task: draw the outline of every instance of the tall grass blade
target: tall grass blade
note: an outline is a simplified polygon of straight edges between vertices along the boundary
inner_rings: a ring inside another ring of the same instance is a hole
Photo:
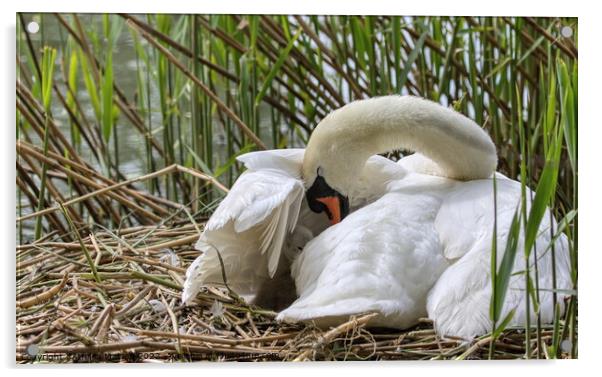
[[[255,98],[254,105],[256,108],[263,98],[270,87],[274,78],[278,73],[284,62],[288,57],[296,41],[302,33],[302,29],[299,29],[295,34],[289,41],[287,45],[282,52],[273,66],[265,80],[259,92]]]

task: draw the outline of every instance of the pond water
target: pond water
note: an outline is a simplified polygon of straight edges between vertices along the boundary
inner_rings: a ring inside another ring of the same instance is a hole
[[[142,135],[129,121],[125,116],[121,115],[115,125],[118,143],[120,171],[129,179],[147,173],[145,141]],[[137,90],[137,82],[136,77],[139,69],[145,69],[143,60],[137,61],[133,38],[127,26],[124,26],[113,48],[114,80],[132,104]],[[40,52],[44,44],[58,49],[57,64],[55,71],[55,81],[61,89],[61,93],[66,93],[64,77],[59,64],[64,52],[64,44],[68,34],[53,14],[24,14],[25,24],[36,22],[40,27],[38,32],[30,35],[35,48]],[[153,79],[151,79],[150,92],[150,121],[155,137],[158,141],[162,141],[162,114],[160,110],[160,95]],[[218,166],[229,158],[227,150],[226,135],[219,119],[214,115],[213,138],[214,164]],[[77,97],[89,122],[97,123],[94,111],[80,71],[79,77]],[[70,135],[69,114],[56,97],[52,100],[52,116],[65,135]],[[261,104],[258,108],[260,123],[260,135],[265,135],[262,139],[269,147],[273,147],[270,135],[271,129],[270,111],[266,104]],[[180,117],[183,142],[188,143],[191,138],[190,130],[191,116],[190,111],[184,111]],[[94,14],[78,14],[83,24],[97,24],[97,27],[102,28],[102,16]],[[81,154],[92,166],[101,171],[101,167],[94,157],[91,150],[82,147]],[[20,51],[16,51],[24,63],[28,60],[25,41],[23,37]],[[300,140],[291,132],[289,136],[290,146],[303,146]],[[185,95],[179,108],[184,109],[190,108]],[[281,130],[289,132],[289,126],[282,124]],[[31,133],[35,142],[41,143],[37,137]],[[156,75],[156,67],[152,66],[151,73]],[[108,147],[113,151],[114,146],[112,141]],[[159,159],[157,168],[163,167]],[[223,93],[223,89],[218,88],[218,92]],[[238,94],[232,91],[231,95],[235,96]],[[176,143],[176,148],[181,147]]]

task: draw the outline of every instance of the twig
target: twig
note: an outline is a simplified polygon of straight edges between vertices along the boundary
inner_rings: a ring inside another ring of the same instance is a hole
[[[68,279],[68,275],[64,274],[61,282],[57,285],[48,290],[28,299],[18,302],[17,304],[20,308],[24,309],[40,304],[49,300],[59,292],[61,291],[66,284]]]
[[[358,318],[354,317],[347,322],[342,324],[331,330],[318,339],[318,344],[324,345],[330,343],[335,337],[344,332],[346,332],[353,328],[359,327],[364,325],[370,320],[378,315],[378,313],[370,313]],[[313,351],[313,349],[309,348],[297,356],[293,361],[302,361],[307,360],[309,356]]]

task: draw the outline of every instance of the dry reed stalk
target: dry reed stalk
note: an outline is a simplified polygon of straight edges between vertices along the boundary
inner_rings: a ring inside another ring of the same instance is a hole
[[[71,174],[76,178],[79,178],[86,183],[93,187],[99,187],[94,191],[62,203],[65,206],[69,206],[99,195],[106,194],[142,212],[147,216],[156,221],[160,220],[160,218],[136,205],[133,204],[126,199],[116,195],[112,191],[134,183],[150,179],[175,172],[183,172],[212,183],[223,191],[228,193],[228,189],[212,177],[202,173],[198,172],[193,169],[184,167],[174,164],[155,172],[131,179],[105,187],[103,187],[75,173],[66,173]],[[32,218],[50,213],[59,210],[60,206],[54,206],[43,210],[26,215],[17,218],[17,222],[23,221]],[[43,160],[45,158],[25,143],[18,141],[17,147],[19,151],[26,153],[30,153]],[[45,159],[49,163],[53,163],[53,160]],[[60,167],[55,162],[55,166]]]
[[[17,301],[17,306],[23,309],[28,308],[32,306],[38,305],[49,300],[62,290],[66,284],[68,276],[65,274],[63,278],[59,284],[44,292],[28,299],[18,302]]]
[[[417,328],[408,331],[377,329],[368,331],[363,327],[375,314],[370,314],[360,317],[328,331],[323,331],[308,325],[289,325],[275,322],[274,317],[229,297],[227,291],[211,288],[199,294],[198,304],[191,307],[179,306],[180,287],[176,284],[158,284],[156,278],[166,281],[170,279],[161,272],[164,267],[155,263],[163,251],[149,248],[145,257],[135,257],[104,259],[98,267],[103,279],[101,284],[95,283],[91,274],[81,271],[86,265],[75,265],[68,274],[58,274],[70,261],[61,258],[29,265],[26,269],[36,268],[39,274],[44,274],[47,282],[41,281],[41,287],[50,286],[53,294],[44,294],[45,300],[57,300],[55,305],[31,299],[32,305],[18,309],[17,358],[20,362],[30,362],[33,358],[27,354],[27,346],[38,343],[41,352],[52,355],[72,355],[78,353],[87,353],[98,360],[102,352],[111,357],[103,361],[120,361],[128,352],[134,355],[152,351],[158,361],[191,360],[214,360],[220,357],[234,360],[351,359],[355,358],[384,359],[420,359],[481,358],[490,340],[482,340],[471,346],[458,339],[438,340],[430,322],[424,320]],[[123,230],[124,244],[133,243],[137,237],[145,237],[152,242],[163,244],[175,236],[189,240],[173,247],[187,266],[197,254],[183,252],[190,249],[197,235],[195,227],[188,225],[178,227],[162,227],[149,236],[147,231],[155,228],[139,226]],[[521,335],[511,328],[496,341],[496,356],[500,358],[520,357],[524,352]],[[82,252],[65,243],[47,243],[45,247],[56,250],[55,254],[70,258]],[[224,304],[224,320],[215,319],[209,309],[215,301],[228,298],[231,302]],[[99,232],[93,236],[98,241],[120,243],[114,240],[111,234]],[[144,269],[144,276],[139,270],[128,273],[109,271],[123,271],[127,263]],[[551,329],[544,329],[542,342],[551,342]],[[22,287],[26,292],[33,282],[22,280]],[[90,236],[81,240],[85,245],[94,245]],[[56,290],[57,278],[61,279],[62,289]],[[20,248],[22,253],[36,248]],[[61,295],[65,286],[72,288]],[[128,361],[143,361],[135,358]],[[179,329],[187,329],[185,334]],[[48,341],[40,343],[44,337]]]

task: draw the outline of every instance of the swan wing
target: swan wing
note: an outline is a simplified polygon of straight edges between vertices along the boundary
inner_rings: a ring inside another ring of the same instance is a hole
[[[410,172],[429,175],[441,176],[445,176],[444,172],[439,165],[438,165],[432,160],[420,153],[417,152],[410,155],[403,157],[396,163],[405,169]]]
[[[451,260],[456,260],[465,254],[481,239],[492,234],[494,222],[494,210],[493,179],[473,181],[459,184],[447,194],[444,200],[435,220],[435,225],[443,245],[445,257]],[[497,182],[497,209],[499,224],[498,232],[509,229],[511,219],[518,205],[520,196],[520,184],[499,175]]]
[[[443,253],[451,264],[441,276],[429,294],[427,302],[427,310],[430,318],[434,320],[438,332],[443,335],[453,335],[468,338],[491,331],[489,312],[491,293],[491,252],[494,221],[493,183],[490,179],[467,182],[457,185],[445,199],[435,220],[435,225],[443,247]],[[543,218],[529,264],[534,278],[533,272],[537,256],[538,282],[540,290],[540,315],[543,322],[552,322],[554,307],[552,290],[554,285],[552,276],[556,274],[556,289],[565,290],[570,289],[568,243],[565,235],[560,235],[553,243],[556,269],[553,273],[552,252],[552,232],[558,227],[548,212]],[[498,266],[502,259],[513,216],[521,196],[520,183],[498,175],[497,186],[497,234]],[[525,270],[525,260],[522,256],[523,238],[522,233],[519,238],[518,250],[505,299],[502,314],[502,319],[511,309],[517,309],[510,325],[524,325],[526,321],[525,298],[524,290],[525,284],[524,274],[519,273]],[[563,305],[562,294],[558,294],[559,304]],[[532,311],[531,319],[537,318]],[[527,197],[532,195],[528,190]]]
[[[367,160],[365,165],[360,174],[357,175],[355,184],[352,190],[349,194],[350,200],[350,204],[352,208],[360,208],[375,201],[380,198],[389,191],[389,183],[400,180],[406,176],[407,172],[403,167],[387,158],[377,155],[373,155]]]
[[[270,169],[282,172],[294,177],[300,178],[301,174],[301,170],[305,149],[297,148],[293,148],[289,149],[280,149],[261,151],[250,152],[237,157],[237,160],[243,163],[247,169],[256,171],[259,170]]]
[[[308,243],[303,251],[293,264],[291,270],[299,297],[290,307],[279,313],[278,319],[284,321],[312,321],[323,327],[336,325],[345,321],[352,315],[372,311],[380,313],[369,324],[403,328],[413,325],[422,316],[426,315],[425,306],[426,294],[447,264],[442,255],[439,242],[432,224],[438,204],[436,199],[424,195],[418,196],[389,193],[373,203],[354,212],[342,222],[330,227]]]
[[[255,153],[250,157],[246,155],[239,159],[249,166],[260,170],[248,170],[241,175],[208,221],[196,245],[197,249],[203,253],[187,269],[183,295],[183,302],[189,302],[204,284],[222,284],[227,283],[229,287],[249,301],[253,301],[261,290],[261,286],[279,273],[281,256],[286,236],[292,232],[297,222],[304,192],[303,184],[291,168],[293,164],[283,160],[282,154],[271,154],[261,151],[262,156]]]

